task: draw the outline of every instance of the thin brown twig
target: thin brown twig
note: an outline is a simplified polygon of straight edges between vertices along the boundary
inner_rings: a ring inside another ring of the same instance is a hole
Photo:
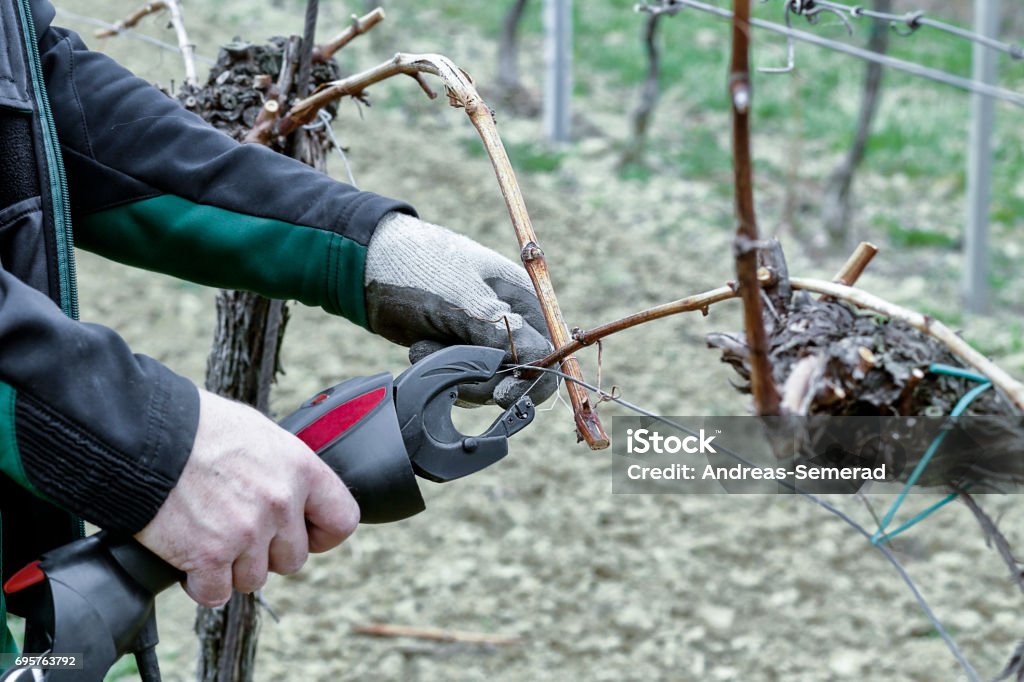
[[[724,286],[635,313],[625,317],[585,331],[575,330],[570,343],[558,348],[547,356],[530,364],[539,367],[546,367],[610,335],[641,324],[665,317],[685,312],[701,311],[704,316],[708,314],[710,305],[737,297],[737,288],[730,286]],[[837,274],[836,279],[846,279],[848,285],[854,284],[867,265],[878,251],[878,247],[866,242],[862,242]],[[768,277],[762,278],[759,271],[759,281],[770,282]],[[523,375],[528,376],[528,368]]]
[[[589,330],[576,332],[571,342],[559,347],[547,356],[531,364],[535,366],[543,367],[551,365],[607,336],[647,322],[684,312],[700,311],[706,315],[711,304],[734,298],[739,294],[731,286],[724,286],[715,289],[654,307],[599,326]]]
[[[392,59],[359,73],[323,85],[311,95],[295,103],[278,124],[274,133],[285,136],[298,127],[309,123],[314,119],[321,108],[343,97],[361,98],[368,87],[397,75],[407,75],[415,78],[417,74],[426,72],[441,77],[447,85],[447,79],[441,73],[442,68],[440,60],[448,63],[443,66],[445,71],[456,71],[462,74],[464,80],[465,74],[446,58],[439,55],[414,55],[398,53]]]
[[[477,644],[503,646],[520,644],[521,640],[517,637],[430,627],[407,626],[382,623],[360,625],[356,624],[351,627],[352,633],[381,637],[406,637],[443,642]]]
[[[861,242],[855,250],[833,278],[833,282],[851,287],[855,283],[878,252],[879,248],[875,245],[869,242]]]
[[[428,98],[432,100],[437,98],[437,94],[430,86],[427,82],[422,73],[412,74],[412,77],[417,83]]]
[[[369,31],[386,18],[383,8],[378,7],[361,17],[352,14],[351,24],[326,43],[314,47],[312,56],[313,62],[324,62],[332,58],[334,54],[345,46],[355,38]]]
[[[849,286],[853,286],[861,276],[868,265],[878,252],[878,247],[870,242],[860,242],[855,250],[833,278],[832,282]],[[833,301],[832,297],[821,295],[818,300],[825,301]]]
[[[516,365],[520,365],[517,348],[514,339],[509,320],[507,315],[502,315],[502,320],[506,329],[508,341],[511,353],[512,362]]]
[[[97,29],[94,33],[95,38],[108,38],[116,36],[126,29],[134,28],[143,18],[152,14],[168,9],[167,3],[162,0],[147,3],[136,9],[123,19],[112,24],[109,28]]]
[[[492,112],[478,93],[469,75],[444,56],[435,54],[411,54],[397,53],[393,59],[361,73],[327,84],[314,94],[296,103],[288,114],[278,121],[276,134],[286,134],[300,125],[310,122],[320,108],[344,96],[360,96],[366,88],[385,79],[401,74],[413,76],[424,73],[439,77],[444,84],[450,105],[465,110],[481,139],[491,162],[520,246],[521,258],[535,288],[553,344],[558,348],[568,343],[570,338],[557,301],[544,255],[532,226],[520,188],[506,151],[497,130]],[[567,388],[574,412],[578,435],[592,449],[604,449],[611,443],[585,389],[573,381]],[[561,360],[562,371],[581,380],[582,372],[576,357],[568,356]]]
[[[298,70],[294,84],[295,96],[299,98],[304,97],[310,92],[312,73],[312,57],[315,46],[316,29],[319,13],[319,0],[306,0],[302,39],[299,51]],[[305,143],[305,136],[300,136],[293,139],[294,149],[301,149]]]
[[[729,83],[729,90],[732,113],[732,139],[736,196],[737,227],[734,245],[737,277],[743,302],[744,319],[751,371],[751,390],[757,415],[777,415],[780,410],[780,397],[773,380],[767,345],[757,259],[759,240],[753,193],[753,179],[749,120],[753,95],[749,73],[749,38],[750,0],[735,0],[732,35],[732,52]]]

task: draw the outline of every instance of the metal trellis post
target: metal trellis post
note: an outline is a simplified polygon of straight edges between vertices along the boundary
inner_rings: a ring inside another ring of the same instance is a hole
[[[545,138],[551,142],[568,142],[570,138],[571,95],[573,86],[572,69],[572,0],[545,0],[544,9],[545,53],[546,70],[543,109],[543,121]]]
[[[965,305],[968,311],[976,313],[987,313],[990,303],[988,276],[989,263],[988,230],[992,157],[992,132],[994,125],[994,101],[986,96],[973,93],[971,101],[971,118],[968,145],[967,216],[964,261],[964,287]],[[975,0],[975,31],[994,38],[998,35],[1000,0]],[[987,84],[996,83],[997,53],[976,42],[973,47],[973,79]]]

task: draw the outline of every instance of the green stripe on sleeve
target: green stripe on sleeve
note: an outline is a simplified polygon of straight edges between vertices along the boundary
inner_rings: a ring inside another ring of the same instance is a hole
[[[79,246],[122,263],[167,274],[205,285],[253,291],[271,298],[296,300],[342,316],[364,327],[368,327],[364,296],[364,279],[366,247],[331,231],[233,212],[226,209],[198,204],[173,195],[163,195],[88,215],[76,224],[76,242]]]
[[[15,412],[16,392],[14,388],[0,381],[0,472],[7,475],[19,485],[27,489],[37,496],[42,496],[29,481],[25,473],[18,450],[15,428]]]
[[[34,492],[36,491],[25,474],[25,470],[22,466],[22,460],[17,453],[17,441],[14,435],[14,402],[17,398],[17,393],[7,384],[0,382],[0,472],[9,476],[18,484],[27,487]],[[7,626],[7,606],[4,602],[2,589],[0,589],[0,653],[17,653],[17,645]],[[3,519],[0,517],[0,547],[2,547]],[[4,673],[4,665],[0,662],[0,674]],[[0,566],[3,566],[3,556],[0,554]]]
[[[7,617],[3,591],[0,588],[0,654],[5,654],[18,653],[18,647],[16,642],[7,625]],[[2,547],[2,518],[0,518],[0,547]],[[0,660],[0,674],[4,673],[4,664]],[[1,562],[3,557],[0,557]]]

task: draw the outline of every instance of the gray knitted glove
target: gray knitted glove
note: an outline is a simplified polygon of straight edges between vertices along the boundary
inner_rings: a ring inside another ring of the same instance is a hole
[[[506,362],[512,362],[508,331],[510,327],[520,364],[542,358],[552,350],[541,309],[525,270],[506,258],[468,238],[404,214],[392,212],[383,217],[370,241],[365,268],[366,300],[369,324],[372,331],[395,343],[410,347],[410,361],[414,362],[444,346],[463,343],[507,349]],[[554,375],[544,375],[538,380],[516,380],[509,374],[500,374],[490,381],[460,388],[460,402],[479,405],[493,402],[507,408],[527,391],[537,404],[548,398],[558,385]]]

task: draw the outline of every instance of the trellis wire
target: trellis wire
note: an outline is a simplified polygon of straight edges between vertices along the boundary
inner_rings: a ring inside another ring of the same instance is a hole
[[[865,17],[880,21],[888,22],[894,30],[900,24],[907,26],[905,31],[894,31],[899,35],[905,37],[915,33],[920,27],[929,27],[1007,54],[1014,59],[1024,59],[1024,50],[1021,46],[997,40],[988,36],[924,16],[924,11],[907,12],[903,15],[876,11],[857,6],[851,6],[828,0],[804,0],[812,6],[816,5],[846,14],[853,18]],[[786,0],[791,3],[795,0]]]
[[[888,23],[898,36],[907,37],[915,33],[922,27],[929,27],[1006,54],[1015,59],[1024,59],[1024,48],[972,31],[951,24],[926,17],[924,11],[912,11],[900,14],[872,10],[859,6],[852,6],[829,0],[784,0],[786,24],[790,28],[790,13],[805,17],[811,25],[816,23],[824,11],[836,15],[852,34],[852,27],[847,17],[854,19],[865,18]],[[898,29],[899,24],[907,27],[902,31]]]
[[[317,122],[303,125],[303,129],[311,131],[324,128],[327,135],[333,147],[338,153],[342,161],[349,180],[349,184],[354,187],[358,188],[353,172],[344,149],[337,139],[332,126],[332,117],[325,109],[321,109],[317,114]]]
[[[873,547],[879,551],[891,564],[908,587],[922,611],[944,642],[971,682],[982,682],[977,673],[934,613],[905,568],[886,545],[872,543]],[[499,372],[511,372],[522,369],[553,374],[567,381],[571,381],[599,395],[602,399],[616,403],[635,413],[648,417],[687,434],[698,437],[697,433],[673,420],[663,417],[592,385],[554,369],[529,365],[519,365],[504,369]],[[836,507],[816,495],[803,490],[785,480],[778,480],[779,485],[805,498],[834,515],[871,542],[872,534],[858,522]],[[761,468],[741,455],[726,447],[717,445],[716,449],[748,467]]]
[[[926,66],[887,55],[881,54],[852,45],[824,38],[814,34],[756,18],[751,18],[750,25],[783,35],[790,38],[842,53],[867,61],[875,62],[896,70],[1013,104],[1024,108],[1024,94],[959,76]],[[663,12],[674,14],[688,8],[711,14],[723,19],[732,19],[734,13],[727,9],[695,0],[667,0],[667,4],[657,6],[646,4],[635,5],[637,10],[658,13]]]

